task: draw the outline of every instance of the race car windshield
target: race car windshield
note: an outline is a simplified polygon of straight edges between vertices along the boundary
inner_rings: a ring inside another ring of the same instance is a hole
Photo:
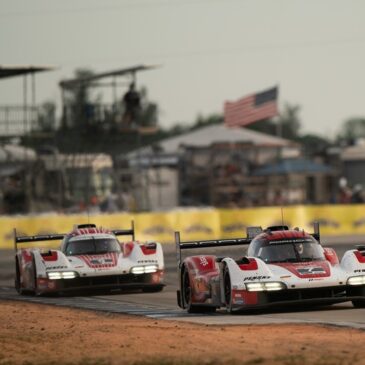
[[[297,240],[292,240],[294,241],[286,243],[280,242],[270,242],[269,244],[259,247],[257,251],[256,257],[260,258],[267,263],[284,262],[307,262],[312,261],[325,260],[324,255],[320,245],[316,241],[306,240],[301,241]]]
[[[74,255],[97,254],[101,254],[113,252],[120,252],[121,250],[117,240],[112,238],[92,238],[88,239],[82,240],[77,240],[68,242],[66,249],[66,256]]]

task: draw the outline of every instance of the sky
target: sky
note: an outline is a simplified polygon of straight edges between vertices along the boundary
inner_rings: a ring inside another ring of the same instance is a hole
[[[57,65],[57,70],[36,75],[36,98],[38,104],[50,99],[60,105],[61,93],[58,84],[60,80],[72,78],[76,69],[88,68],[98,73],[141,64],[161,66],[156,69],[138,74],[137,85],[146,87],[150,100],[156,102],[160,109],[160,124],[166,128],[179,123],[192,124],[199,114],[204,116],[223,112],[224,101],[238,99],[246,95],[279,85],[279,107],[282,111],[285,103],[301,106],[300,116],[303,133],[313,133],[334,138],[345,120],[351,117],[365,117],[365,1],[358,0],[104,0],[0,0],[0,65]],[[0,80],[0,105],[22,104],[22,77]],[[105,103],[112,99],[112,91],[107,88],[101,90]],[[126,90],[122,87],[117,91],[120,98]]]

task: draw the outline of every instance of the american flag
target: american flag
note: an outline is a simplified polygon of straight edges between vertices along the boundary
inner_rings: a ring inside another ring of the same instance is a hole
[[[267,119],[278,115],[277,101],[278,95],[278,88],[274,87],[265,91],[247,96],[233,102],[225,102],[224,109],[224,121],[226,126],[231,127],[248,125],[257,121]]]

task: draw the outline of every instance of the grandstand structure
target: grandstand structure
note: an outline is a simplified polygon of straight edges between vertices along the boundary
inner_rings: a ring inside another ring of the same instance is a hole
[[[22,90],[22,100],[19,104],[11,105],[0,105],[0,139],[7,139],[17,137],[21,137],[28,134],[33,131],[37,130],[38,126],[38,107],[36,103],[36,81],[35,74],[42,72],[51,71],[55,69],[55,67],[49,66],[35,66],[31,65],[17,66],[8,66],[0,65],[0,80],[17,77],[23,77]]]

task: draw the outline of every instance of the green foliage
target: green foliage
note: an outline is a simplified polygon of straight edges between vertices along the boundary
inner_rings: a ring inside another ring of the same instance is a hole
[[[144,127],[148,127],[157,126],[158,122],[158,116],[159,112],[157,104],[149,101],[148,98],[147,88],[142,88],[139,92],[141,99],[141,108],[138,119],[137,124],[140,126]]]
[[[303,146],[304,152],[307,156],[310,156],[319,154],[324,153],[327,148],[331,145],[331,143],[328,139],[312,134],[307,134],[305,135],[300,136],[295,140],[298,142]]]
[[[284,138],[293,140],[299,137],[299,133],[301,125],[299,114],[300,110],[300,106],[296,105],[291,105],[286,103],[283,110],[278,119],[278,124],[281,125],[282,134],[280,135]]]
[[[205,117],[202,115],[198,115],[195,122],[191,125],[180,123],[178,123],[167,129],[160,130],[159,135],[164,138],[176,136],[205,127],[210,125],[223,124],[223,116],[219,114],[212,114]]]
[[[283,111],[280,115],[275,122],[272,120],[265,120],[253,123],[247,126],[246,128],[271,135],[279,136],[286,139],[295,140],[299,137],[299,133],[301,125],[299,115],[300,107],[296,105],[285,104]]]
[[[359,118],[350,118],[345,121],[342,126],[340,132],[337,137],[337,141],[344,140],[350,144],[354,142],[356,139],[361,138],[365,138],[365,118],[357,117]]]
[[[194,130],[211,125],[214,125],[223,123],[223,116],[219,114],[212,114],[205,117],[202,115],[198,115],[198,116],[195,122],[192,126],[187,129],[191,131]]]
[[[278,135],[278,129],[277,124],[270,120],[262,120],[264,121],[259,121],[255,123],[251,124],[245,127],[248,129],[259,132],[264,133],[271,135]]]
[[[63,118],[63,127],[72,129],[81,127],[84,128],[91,124],[91,115],[93,111],[93,102],[90,96],[90,89],[87,83],[81,83],[76,86],[65,91],[64,97],[65,108]],[[93,71],[86,69],[77,69],[75,72],[75,78],[79,79],[83,79],[89,77],[93,75]]]
[[[55,102],[51,101],[47,101],[43,103],[42,104],[38,110],[38,119],[37,121],[38,125],[38,129],[43,132],[54,132],[56,128],[56,106]]]

